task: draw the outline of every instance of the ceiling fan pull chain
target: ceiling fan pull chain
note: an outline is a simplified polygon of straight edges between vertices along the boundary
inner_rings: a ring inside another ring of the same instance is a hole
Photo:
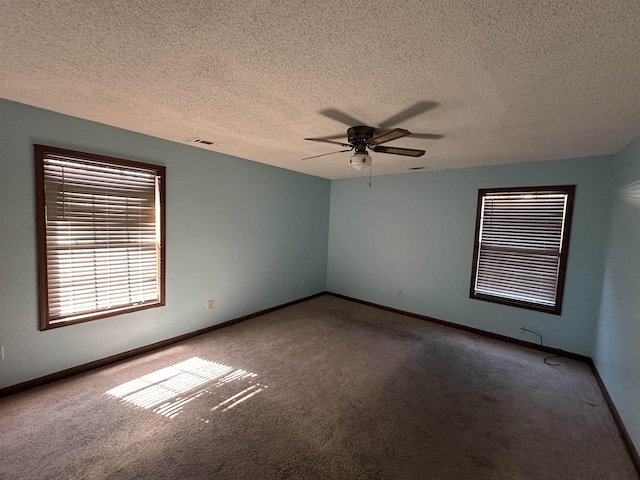
[[[370,162],[370,173],[369,184],[369,188],[371,188],[371,184],[372,168],[372,163],[374,162]]]

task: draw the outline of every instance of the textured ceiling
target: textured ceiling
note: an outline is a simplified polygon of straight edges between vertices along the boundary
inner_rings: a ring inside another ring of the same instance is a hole
[[[406,172],[408,167],[425,166],[428,170],[616,153],[640,131],[640,0],[531,1],[527,0],[409,1],[402,2],[353,0],[285,1],[68,0],[64,1],[0,0],[0,97],[179,142],[198,137],[220,143],[205,148],[330,179],[367,175],[347,167],[348,152],[300,162],[301,158],[341,149],[327,144],[306,141],[302,138],[346,134],[345,116],[368,125],[398,126],[416,133],[437,133],[445,136],[441,140],[407,137],[386,144],[427,150],[425,157],[413,158],[373,153],[373,175]]]

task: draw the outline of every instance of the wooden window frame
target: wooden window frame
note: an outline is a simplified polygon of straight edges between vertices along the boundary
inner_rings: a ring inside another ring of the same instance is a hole
[[[517,187],[479,189],[477,206],[473,258],[470,287],[470,298],[548,313],[556,315],[561,315],[569,247],[575,192],[575,185],[562,185],[557,186]],[[560,252],[555,299],[555,306],[546,306],[541,304],[475,292],[476,278],[478,271],[478,264],[480,249],[480,236],[482,217],[482,200],[485,195],[495,193],[507,193],[509,192],[526,194],[533,192],[562,192],[567,194],[567,199]]]
[[[72,325],[132,312],[164,306],[166,294],[165,267],[166,261],[166,170],[164,166],[59,148],[42,145],[34,144],[34,153],[36,204],[37,261],[38,273],[39,325],[41,331]],[[104,310],[100,310],[76,316],[81,316],[81,318],[61,319],[51,322],[49,303],[49,283],[47,263],[48,256],[47,249],[47,231],[45,201],[45,181],[44,160],[49,154],[67,156],[86,161],[98,162],[102,164],[112,164],[119,167],[130,167],[154,172],[158,180],[159,212],[160,229],[159,236],[159,253],[157,257],[159,261],[158,285],[159,297],[157,302],[141,304],[131,304]]]

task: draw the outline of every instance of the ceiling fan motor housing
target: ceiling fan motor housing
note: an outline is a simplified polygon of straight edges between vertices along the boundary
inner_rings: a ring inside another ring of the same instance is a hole
[[[349,144],[356,146],[356,151],[358,146],[361,145],[365,147],[368,140],[373,137],[375,130],[373,127],[365,126],[355,126],[348,129],[347,132],[348,140]]]

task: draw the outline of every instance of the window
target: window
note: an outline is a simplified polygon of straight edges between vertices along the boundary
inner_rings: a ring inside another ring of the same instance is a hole
[[[566,265],[574,190],[575,186],[558,186],[479,190],[470,296],[473,298],[542,311],[559,315],[561,311],[562,295]]]
[[[165,255],[165,216],[164,212],[165,182],[165,167],[44,146],[35,144],[36,207],[40,313],[40,329],[44,330],[152,307],[165,305],[164,259]]]

